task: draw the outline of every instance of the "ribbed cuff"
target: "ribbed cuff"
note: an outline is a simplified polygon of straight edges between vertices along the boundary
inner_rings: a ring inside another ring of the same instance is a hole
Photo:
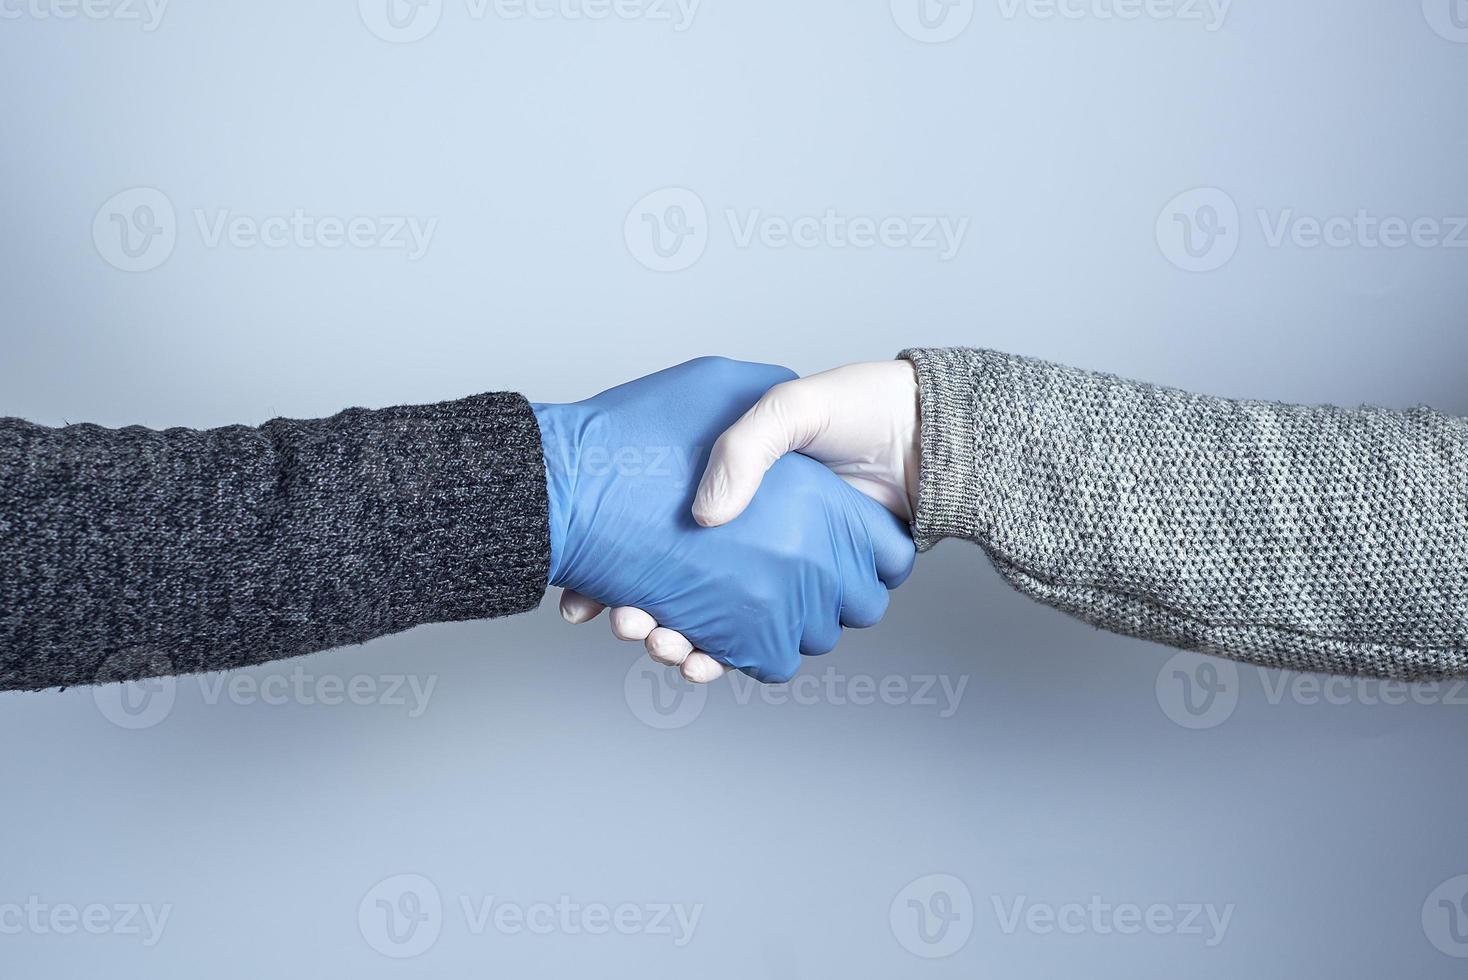
[[[920,551],[926,551],[944,537],[976,539],[979,531],[980,482],[977,437],[977,411],[981,381],[977,352],[962,348],[909,348],[897,355],[914,363],[919,386],[921,463],[918,493],[911,528],[914,541]]]
[[[347,413],[325,423],[330,428],[357,430],[374,457],[358,487],[336,477],[326,483],[337,499],[328,503],[331,532],[344,525],[356,549],[339,554],[336,561],[391,569],[389,580],[378,588],[391,590],[389,619],[368,635],[425,623],[471,620],[519,613],[537,607],[546,589],[549,561],[547,486],[539,430],[529,403],[517,393],[488,393],[436,404]],[[333,436],[339,442],[351,442],[353,436]]]
[[[443,578],[431,619],[448,621],[509,615],[533,609],[539,604],[547,586],[550,553],[546,478],[539,429],[528,401],[516,393],[494,393],[463,399],[440,417],[446,420],[438,449],[462,457],[441,469],[439,479],[427,489],[417,545],[438,558]]]

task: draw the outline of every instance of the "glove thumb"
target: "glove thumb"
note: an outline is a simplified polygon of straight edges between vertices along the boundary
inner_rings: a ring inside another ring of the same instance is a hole
[[[719,437],[714,446],[694,499],[692,510],[695,521],[708,528],[728,523],[741,514],[753,498],[770,466],[782,456],[803,446],[811,423],[796,411],[798,402],[790,393],[798,381],[774,387]]]

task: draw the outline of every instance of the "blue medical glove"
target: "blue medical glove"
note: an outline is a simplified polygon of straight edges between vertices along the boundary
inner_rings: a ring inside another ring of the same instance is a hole
[[[551,582],[610,606],[637,606],[720,661],[770,683],[789,680],[799,668],[799,654],[817,655],[833,649],[842,628],[875,625],[887,608],[887,589],[897,587],[911,571],[915,550],[904,525],[886,509],[850,487],[821,464],[794,453],[773,464],[751,504],[736,520],[716,528],[699,527],[689,509],[708,453],[717,437],[772,386],[796,376],[785,368],[716,358],[700,358],[612,389],[575,404],[533,406],[542,433],[550,501]]]

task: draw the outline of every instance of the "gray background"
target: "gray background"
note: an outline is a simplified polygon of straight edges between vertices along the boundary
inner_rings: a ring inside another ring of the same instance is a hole
[[[964,30],[937,45],[904,32],[888,3],[704,1],[687,30],[651,18],[517,18],[444,0],[436,29],[412,44],[374,36],[382,3],[173,3],[153,31],[108,7],[68,20],[63,0],[37,0],[0,18],[0,215],[0,413],[46,422],[206,426],[515,389],[543,401],[571,399],[703,352],[783,362],[803,373],[924,343],[991,346],[1231,396],[1468,409],[1463,380],[1468,249],[1271,245],[1256,215],[1468,216],[1468,38],[1443,2],[1236,2],[1221,27],[1172,17],[1105,18],[1098,0],[1070,19],[993,1],[948,12]],[[9,976],[709,976],[1462,976],[1468,947],[1437,899],[1463,897],[1467,690],[1429,688],[1405,705],[1374,684],[1319,700],[1281,673],[1221,669],[1214,701],[1185,700],[1208,668],[1170,650],[1093,631],[1007,591],[975,548],[950,541],[923,559],[884,622],[808,668],[835,681],[779,704],[726,681],[660,729],[637,649],[611,640],[603,621],[573,630],[546,605],[514,620],[438,626],[247,673],[262,682],[365,684],[383,695],[335,705],[293,692],[272,701],[183,679],[134,716],[90,690],[0,696],[0,971]],[[912,247],[739,247],[724,210],[792,217],[833,209],[847,217],[965,216],[971,224],[955,258]],[[414,262],[401,249],[209,246],[192,214],[290,215],[438,218],[429,253]],[[691,943],[665,935],[476,930],[460,900],[530,904],[702,905]],[[1092,901],[1233,909],[1221,942],[1178,930],[1004,928],[1008,909]],[[643,196],[664,186],[691,189],[708,208],[698,260],[680,272],[649,272],[623,226]],[[153,187],[176,209],[177,242],[156,269],[124,273],[93,221],[115,193]],[[1238,208],[1206,273],[1180,269],[1169,201],[1196,187],[1220,189]],[[170,913],[156,945],[118,924],[96,936],[3,917],[32,896],[49,908],[143,903]],[[374,903],[418,874],[443,906],[398,960]],[[965,686],[954,713],[914,695],[927,675]],[[400,674],[435,687],[420,713],[386,695]],[[960,917],[923,941],[907,898]],[[856,704],[842,686],[868,676],[909,692]]]

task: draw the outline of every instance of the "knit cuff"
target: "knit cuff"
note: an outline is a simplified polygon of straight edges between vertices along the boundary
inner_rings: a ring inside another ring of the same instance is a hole
[[[536,608],[546,590],[549,560],[547,491],[539,430],[527,401],[516,393],[489,393],[433,406],[391,410],[390,431],[408,419],[429,423],[412,438],[389,437],[394,446],[390,453],[398,460],[431,454],[436,458],[423,485],[409,486],[398,504],[409,517],[398,542],[421,588],[422,606],[417,617],[425,622],[448,622],[508,615]]]
[[[919,386],[921,462],[918,492],[911,529],[914,541],[920,551],[926,551],[944,537],[975,538],[978,524],[979,469],[976,422],[980,382],[976,352],[960,348],[909,348],[897,355],[914,363]]]

